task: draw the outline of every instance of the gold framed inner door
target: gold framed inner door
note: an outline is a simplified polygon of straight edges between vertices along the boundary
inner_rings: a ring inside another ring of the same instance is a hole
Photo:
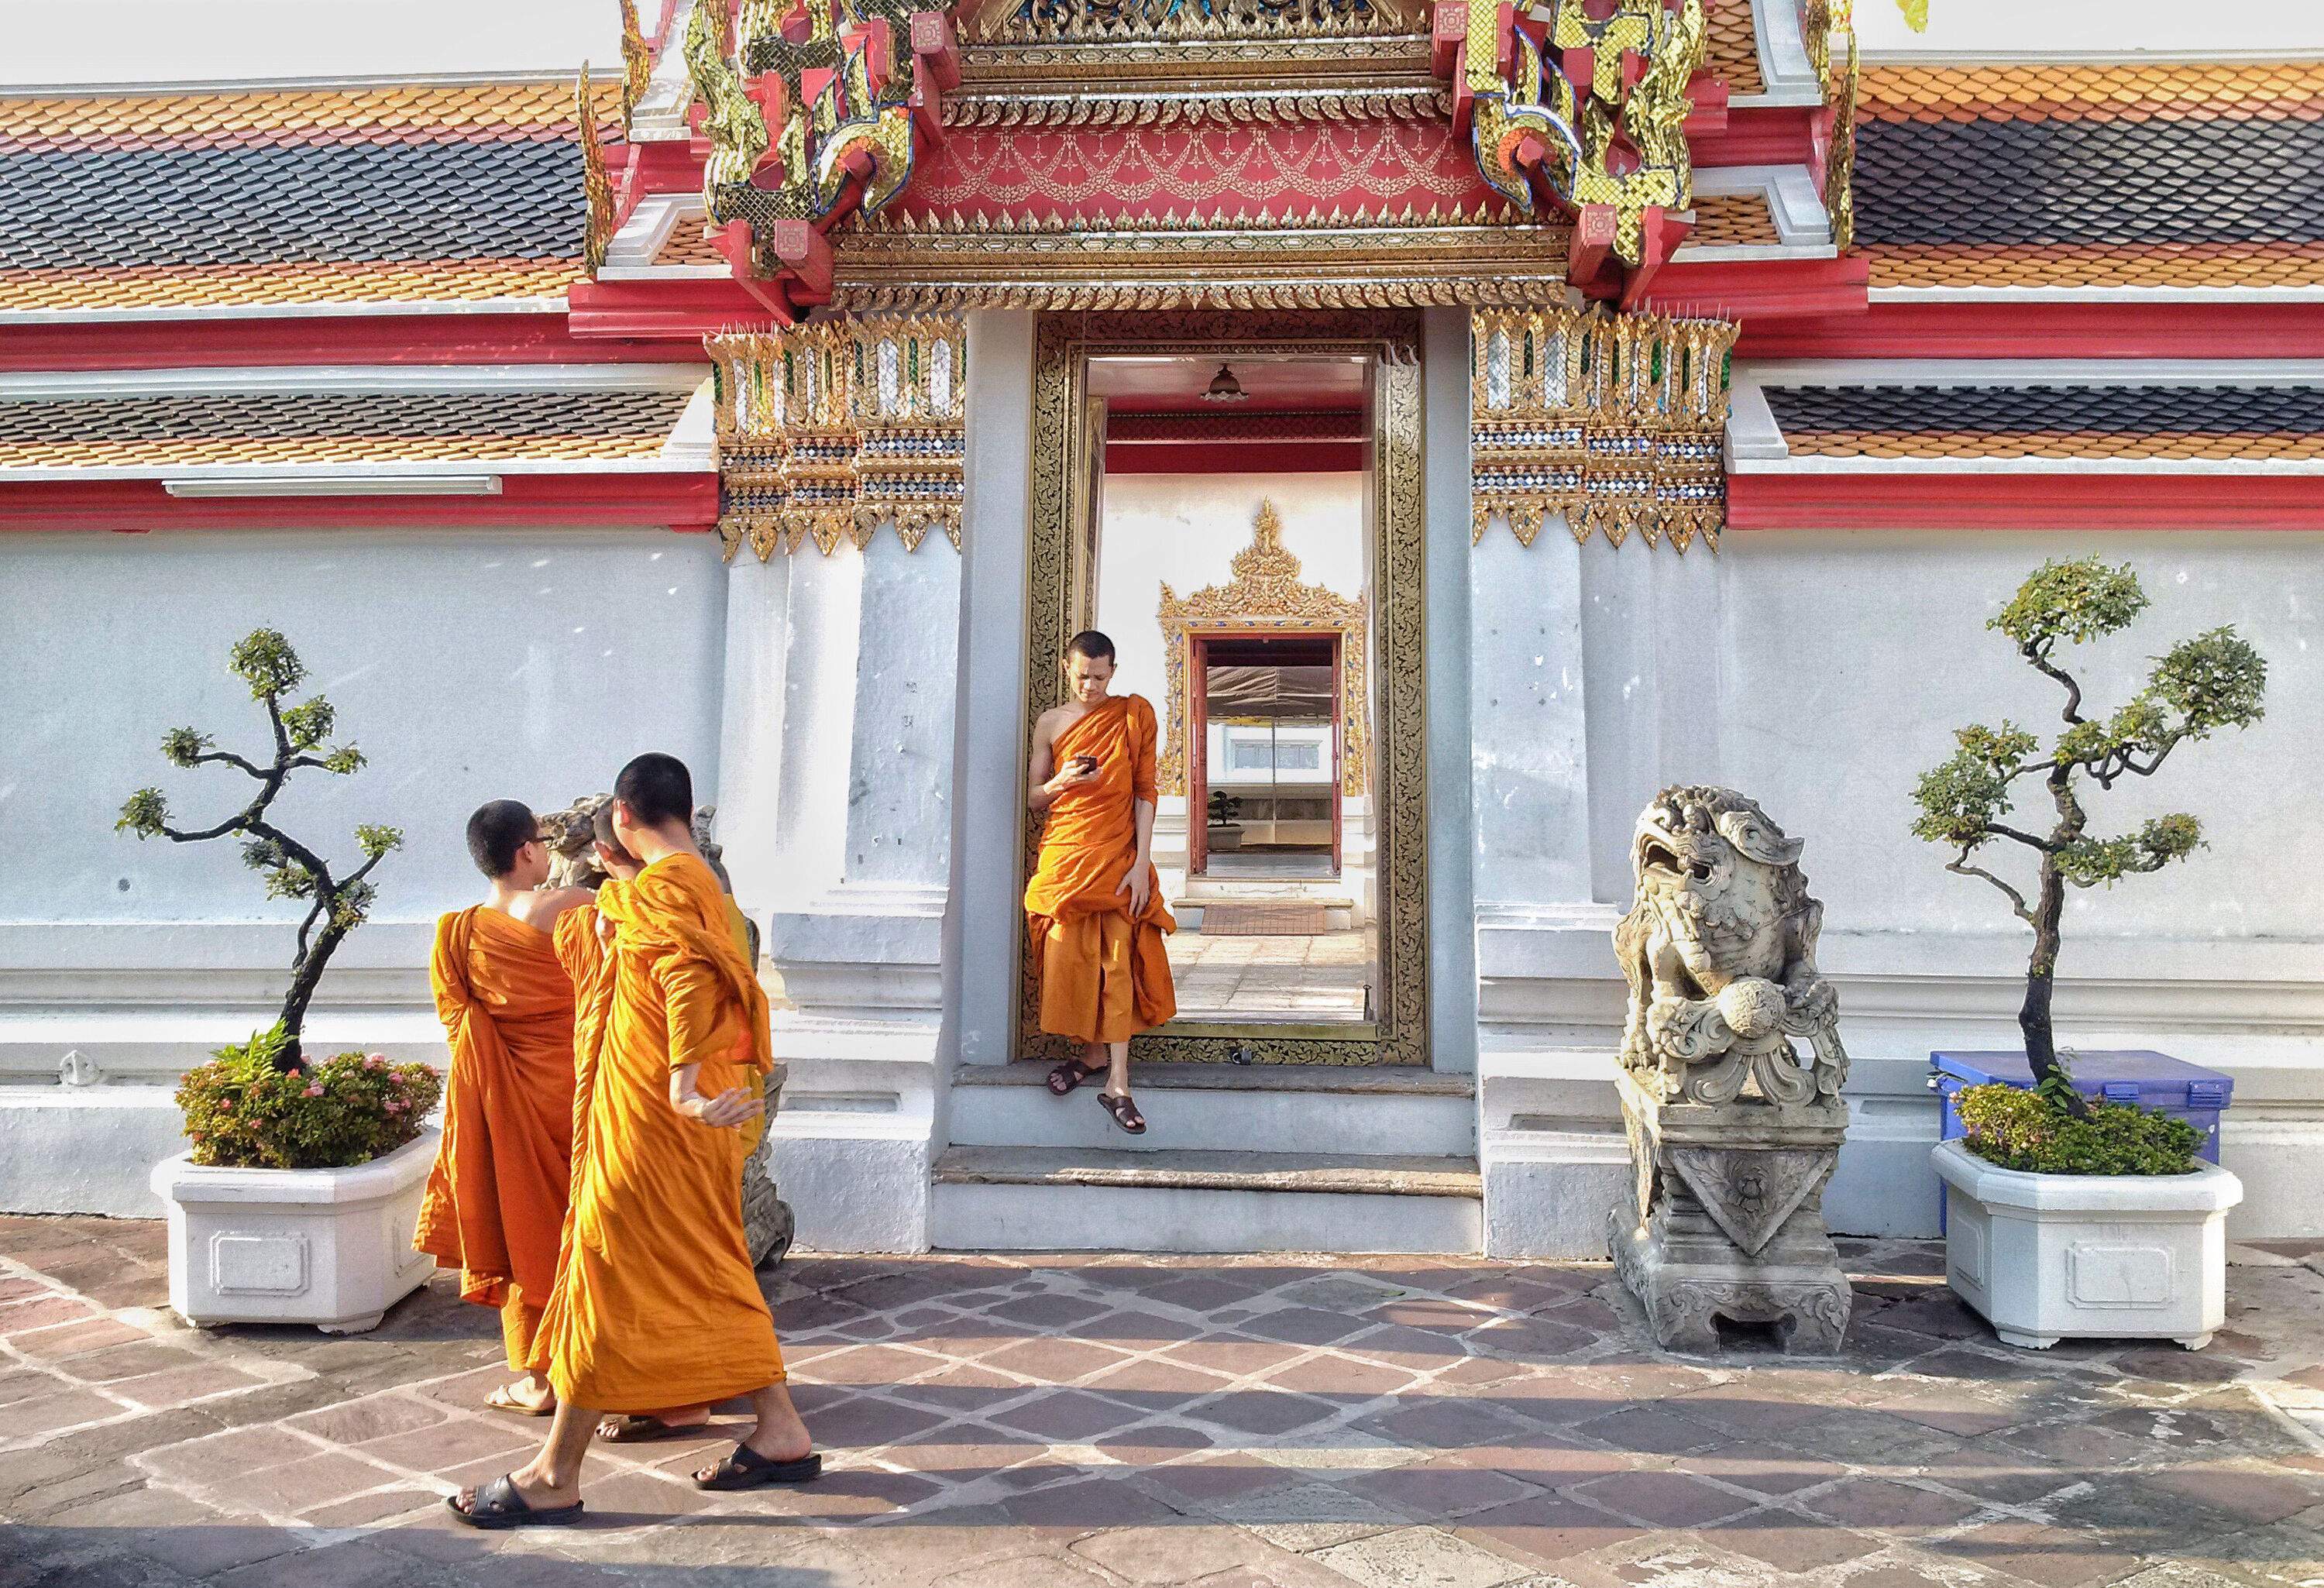
[[[1048,313],[1039,319],[1035,366],[1025,721],[1063,701],[1058,660],[1066,638],[1087,624],[1093,585],[1097,475],[1092,448],[1102,446],[1102,412],[1090,400],[1087,366],[1093,356],[1130,354],[1216,357],[1356,356],[1368,360],[1371,387],[1371,602],[1374,622],[1371,741],[1379,899],[1379,995],[1369,1022],[1216,1024],[1177,1020],[1133,1040],[1138,1061],[1425,1065],[1427,1061],[1427,863],[1424,798],[1426,688],[1421,456],[1420,320],[1413,311]],[[1038,972],[1020,919],[1015,936],[1019,973],[1019,1054],[1050,1060],[1067,1057],[1072,1044],[1038,1029]],[[1030,875],[1038,845],[1039,817],[1028,815],[1019,877]]]

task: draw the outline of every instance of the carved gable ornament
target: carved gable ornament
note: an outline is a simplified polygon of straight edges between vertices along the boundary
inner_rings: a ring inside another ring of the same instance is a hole
[[[1179,598],[1167,581],[1162,584],[1158,614],[1163,634],[1167,683],[1167,716],[1156,775],[1159,792],[1185,796],[1193,719],[1187,697],[1194,634],[1277,631],[1288,633],[1334,632],[1341,641],[1342,791],[1361,797],[1369,780],[1368,601],[1300,581],[1302,564],[1281,542],[1281,518],[1271,500],[1261,501],[1250,543],[1231,559],[1231,579]]]

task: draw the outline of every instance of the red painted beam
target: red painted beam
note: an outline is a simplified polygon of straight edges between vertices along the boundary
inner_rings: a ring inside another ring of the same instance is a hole
[[[774,313],[734,280],[689,279],[577,282],[568,293],[573,334],[579,338],[620,337],[662,342],[667,358],[670,345],[694,342],[697,358],[701,337],[731,328],[765,328],[779,323]]]
[[[104,531],[138,532],[164,530],[431,528],[480,526],[561,529],[649,525],[702,531],[716,523],[720,485],[715,470],[693,472],[503,475],[499,495],[369,495],[180,499],[169,495],[159,480],[0,481],[0,531]]]
[[[2055,531],[2163,530],[2324,531],[2324,483],[2313,476],[2246,474],[2010,474],[1948,472],[1941,474],[1737,474],[1728,477],[1728,522],[1730,530],[1989,530]]]
[[[2271,301],[2255,291],[2248,301],[2156,302],[1874,302],[1860,315],[1832,320],[1792,319],[1772,324],[1746,319],[1736,355],[1748,358],[2188,358],[2324,357],[2324,303]]]
[[[1812,144],[1812,127],[1815,106],[1747,106],[1729,105],[1725,109],[1724,125],[1696,138],[1689,126],[1691,160],[1696,169],[1752,165],[1811,165]]]
[[[688,361],[702,358],[698,333],[689,341],[627,341],[601,335],[579,340],[562,312],[485,312],[79,322],[10,327],[0,337],[0,371],[73,372],[124,369],[343,365],[404,365]]]
[[[1215,442],[1110,442],[1105,449],[1104,468],[1110,474],[1167,474],[1325,473],[1360,472],[1368,466],[1368,442],[1344,440],[1306,440],[1229,443]]]
[[[1674,260],[1655,273],[1641,307],[1663,314],[1740,319],[1748,326],[1757,319],[1818,319],[1860,316],[1868,302],[1868,263],[1858,255],[1838,258],[1720,261]]]

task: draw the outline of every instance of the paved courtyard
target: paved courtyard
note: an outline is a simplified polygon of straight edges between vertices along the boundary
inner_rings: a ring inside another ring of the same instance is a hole
[[[588,1524],[579,1529],[484,1536],[449,1525],[438,1496],[507,1469],[545,1426],[478,1409],[499,1371],[493,1316],[457,1305],[441,1279],[358,1339],[263,1327],[190,1332],[165,1313],[159,1224],[0,1218],[0,1583],[16,1588],[143,1584],[768,1584],[786,1588],[1055,1588],[1189,1583],[1206,1588],[2062,1588],[2324,1585],[2324,1275],[2304,1251],[2239,1251],[2227,1331],[2200,1355],[2159,1345],[2066,1345],[2041,1356],[2005,1350],[1943,1290],[1932,1246],[1849,1243],[1860,1298],[1846,1360],[1794,1365],[1765,1354],[1693,1362],[1655,1353],[1606,1267],[1441,1260],[798,1258],[769,1282],[803,1408],[829,1454],[825,1481],[801,1490],[709,1497],[681,1481],[712,1443],[601,1448],[587,1472]]]

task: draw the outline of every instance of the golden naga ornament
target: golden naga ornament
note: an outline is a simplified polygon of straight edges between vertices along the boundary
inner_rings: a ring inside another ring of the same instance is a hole
[[[787,323],[798,314],[786,282],[798,283],[807,302],[824,301],[831,283],[832,254],[824,232],[849,214],[876,215],[908,182],[921,143],[942,126],[942,94],[959,81],[948,7],[900,0],[743,0],[740,6],[698,4],[688,14],[682,50],[696,105],[697,129],[711,146],[703,174],[706,225],[740,281],[778,284],[759,296]]]
[[[1545,21],[1526,6],[1505,7],[1493,0],[1444,0],[1438,11],[1436,68],[1456,76],[1455,125],[1470,137],[1479,171],[1487,182],[1525,213],[1551,207],[1576,217],[1568,281],[1587,292],[1634,303],[1691,226],[1692,166],[1683,128],[1692,106],[1688,86],[1703,61],[1705,41],[1702,0],[1556,0]]]
[[[1715,549],[1725,521],[1724,431],[1729,407],[1731,348],[1738,328],[1726,321],[1546,308],[1480,310],[1472,316],[1471,400],[1472,540],[1481,540],[1492,517],[1502,516],[1521,544],[1531,545],[1549,515],[1562,514],[1578,544],[1599,531],[1617,548],[1636,531],[1652,546],[1665,539],[1683,554],[1699,535]]]

